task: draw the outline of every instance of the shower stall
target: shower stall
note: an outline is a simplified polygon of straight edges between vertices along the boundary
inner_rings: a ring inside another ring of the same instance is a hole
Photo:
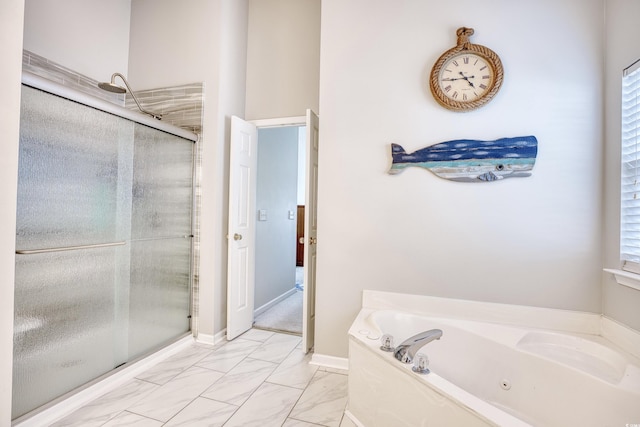
[[[25,72],[23,76],[17,209],[13,382],[12,419],[16,419],[126,364],[189,334],[191,329],[192,244],[194,159],[196,135],[144,115],[69,89]]]

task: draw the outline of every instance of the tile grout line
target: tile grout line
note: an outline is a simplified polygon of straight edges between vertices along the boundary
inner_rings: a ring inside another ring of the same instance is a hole
[[[260,387],[266,383],[282,386],[281,384],[276,384],[268,382],[267,380],[280,366],[291,354],[295,350],[298,348],[294,348],[290,351],[289,351],[281,362],[277,363],[277,365],[267,378],[261,382],[259,386],[254,389],[249,396],[228,419],[221,425],[224,427],[238,411],[241,408],[247,403]],[[287,414],[283,423],[289,418],[289,415],[295,406],[306,389],[306,387],[304,388],[295,403],[292,407]],[[236,366],[243,361],[250,358],[250,354],[240,361]],[[297,390],[301,390],[294,387],[287,386],[283,386]],[[251,358],[254,360],[261,360],[259,359]],[[264,344],[264,340],[262,343]]]
[[[167,424],[170,420],[174,418],[190,405],[196,400],[201,397],[202,393],[209,389],[212,385],[218,382],[224,375],[218,378],[200,393],[191,400],[183,407],[172,416],[167,421],[163,422],[163,426]],[[191,368],[196,367],[210,371],[214,372],[218,372],[204,367],[196,366],[196,364],[200,362],[215,352],[214,350],[211,350],[210,353],[204,356],[182,371],[183,372]],[[234,413],[238,410],[236,409]]]
[[[266,381],[265,379],[263,382],[254,389],[244,401],[241,405],[238,405],[236,411],[221,425],[224,427],[239,410],[247,403],[256,392]],[[250,357],[246,356],[243,360],[236,365],[236,366],[243,362],[244,361]],[[231,403],[225,402],[223,402],[229,404]],[[257,359],[252,359],[255,360],[259,360]],[[273,370],[277,369],[277,367]],[[213,400],[215,399],[210,399]]]
[[[128,413],[134,415],[145,418],[146,419],[156,421],[162,423],[163,426],[166,423],[162,421],[148,416],[139,414],[125,409],[119,414],[118,415],[118,416],[124,413]],[[114,419],[116,418],[115,416]]]
[[[306,382],[301,382],[308,374],[297,376],[295,370],[303,365],[309,365],[309,361],[305,361],[304,357],[295,363],[282,369],[285,377],[293,374],[286,372],[294,368],[293,378],[298,379],[292,383],[305,386],[301,388],[288,384],[279,384],[268,379],[289,360],[295,352],[301,352],[300,343],[283,355],[280,361],[264,360],[252,355],[257,349],[265,345],[271,339],[278,336],[291,336],[290,334],[275,332],[263,341],[245,339],[249,342],[259,343],[257,348],[242,357],[232,368],[225,372],[198,365],[205,359],[213,356],[215,360],[216,352],[225,347],[232,342],[226,342],[219,346],[211,345],[197,345],[202,351],[201,356],[197,352],[187,353],[185,359],[191,363],[180,366],[181,357],[178,357],[176,365],[167,364],[169,368],[173,367],[181,370],[162,384],[136,377],[131,379],[153,387],[151,393],[172,382],[186,371],[195,368],[202,369],[208,372],[214,372],[221,375],[200,393],[189,400],[176,412],[165,421],[156,419],[151,416],[138,413],[130,410],[136,403],[131,403],[99,425],[105,425],[124,415],[138,416],[142,419],[155,421],[165,426],[185,411],[188,407],[201,398],[207,401],[233,406],[234,408],[222,425],[228,425],[231,419],[255,396],[256,392],[266,384],[273,386],[283,387],[300,393],[284,417],[282,424],[290,420],[306,423],[316,426],[324,427],[328,425],[291,417],[296,407],[313,382],[315,377],[321,372],[325,375],[339,375],[348,376],[348,372],[332,371],[326,370],[321,367],[317,368]],[[203,396],[207,390],[226,376],[239,365],[247,361],[254,361],[265,362],[273,366],[269,374],[251,391],[240,405]],[[338,426],[342,424],[345,418],[346,402],[341,415],[337,420]],[[266,353],[268,355],[277,355],[278,351]],[[277,350],[280,346],[276,345],[273,349]],[[189,352],[189,348],[184,350]]]
[[[307,383],[307,384],[298,398],[295,403],[290,410],[285,419],[285,423],[287,419],[293,419],[297,421],[305,422],[306,423],[307,421],[297,419],[290,416],[293,411],[300,401],[300,400],[306,391],[313,381],[313,379],[318,371],[317,369],[313,376]]]
[[[168,420],[161,425],[164,426],[170,422],[170,421],[176,417],[186,408],[192,403],[199,398],[208,400],[219,403],[236,407],[236,408],[226,421],[223,424],[223,425],[227,423],[230,418],[243,406],[241,405],[239,406],[231,404],[227,402],[223,402],[215,399],[211,399],[203,396],[201,394],[197,396],[191,401],[183,408],[175,414]],[[216,383],[219,379],[215,381],[212,385]]]
[[[203,355],[203,356],[192,363],[193,364],[188,365],[177,374],[163,384],[159,384],[144,380],[136,378],[137,380],[146,382],[161,387],[171,382],[177,377],[188,370],[195,367],[208,370],[209,371],[218,372],[199,366],[195,365],[200,362],[205,358],[211,355],[215,350],[211,349],[208,354]],[[129,411],[130,406],[133,406],[133,404],[128,407],[119,414],[119,415],[123,412],[128,412],[145,418],[154,420],[160,422],[163,426],[180,413],[200,396],[201,392],[191,400],[184,406],[173,415],[166,421],[160,420],[144,415],[131,411]],[[222,376],[213,382],[207,389],[212,385],[216,383]]]
[[[276,365],[274,372],[280,364],[276,364],[276,363],[253,358],[250,358],[249,355],[246,355],[227,372],[225,373],[204,367],[200,367],[214,372],[222,373],[223,375],[215,381],[187,405],[186,404],[185,408],[199,397],[202,398],[222,403],[229,405],[236,406],[236,408],[226,421],[222,425],[224,426],[238,411],[247,402],[266,380],[262,382],[259,386],[255,388],[243,402],[241,405],[235,405],[231,403],[208,398],[201,395],[204,393],[212,386],[217,383],[220,379],[225,377],[227,374],[241,363],[248,359],[255,360],[272,363]],[[173,418],[185,409],[183,408],[171,418]],[[203,360],[204,358],[198,361],[197,363]],[[264,344],[264,340],[260,343]],[[256,342],[261,342],[259,341],[253,341]]]

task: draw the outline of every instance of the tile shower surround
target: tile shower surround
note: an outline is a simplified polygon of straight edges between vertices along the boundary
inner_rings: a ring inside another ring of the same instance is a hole
[[[203,83],[193,83],[174,87],[135,91],[136,96],[143,108],[152,112],[162,114],[162,122],[167,122],[179,127],[197,134],[201,134],[202,128],[203,94]],[[128,92],[126,95],[125,108],[133,110],[138,110],[132,96]]]
[[[23,70],[33,73],[46,79],[81,92],[113,103],[124,107],[124,95],[112,93],[102,90],[97,87],[98,81],[94,80],[29,51],[23,49],[23,57],[22,66]]]
[[[54,427],[130,426],[151,427],[168,426],[281,427],[351,427],[355,425],[344,415],[347,398],[347,371],[320,368],[309,364],[310,355],[304,355],[301,350],[301,339],[295,336],[253,329],[233,341],[221,343],[215,346],[195,343],[178,353],[150,368],[119,388],[100,397],[55,423]]]
[[[134,92],[144,109],[163,114],[163,121],[195,133],[201,133],[202,129],[203,95],[203,83],[193,83],[187,85],[138,91]],[[98,88],[98,81],[71,70],[32,52],[23,49],[23,70],[27,71],[86,94],[105,100],[132,110],[138,110],[132,97],[128,94],[115,94]],[[124,84],[118,79],[116,84]]]

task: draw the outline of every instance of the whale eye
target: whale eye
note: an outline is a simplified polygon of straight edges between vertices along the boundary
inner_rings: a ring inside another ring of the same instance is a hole
[[[497,171],[501,171],[504,170],[504,165],[502,164],[498,164],[497,166],[496,164],[496,169]]]

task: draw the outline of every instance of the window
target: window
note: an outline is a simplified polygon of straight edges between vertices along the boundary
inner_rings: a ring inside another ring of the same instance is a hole
[[[621,215],[620,238],[620,252],[624,270],[640,273],[640,59],[624,70],[622,81],[622,107],[621,148],[622,152],[621,159]]]

